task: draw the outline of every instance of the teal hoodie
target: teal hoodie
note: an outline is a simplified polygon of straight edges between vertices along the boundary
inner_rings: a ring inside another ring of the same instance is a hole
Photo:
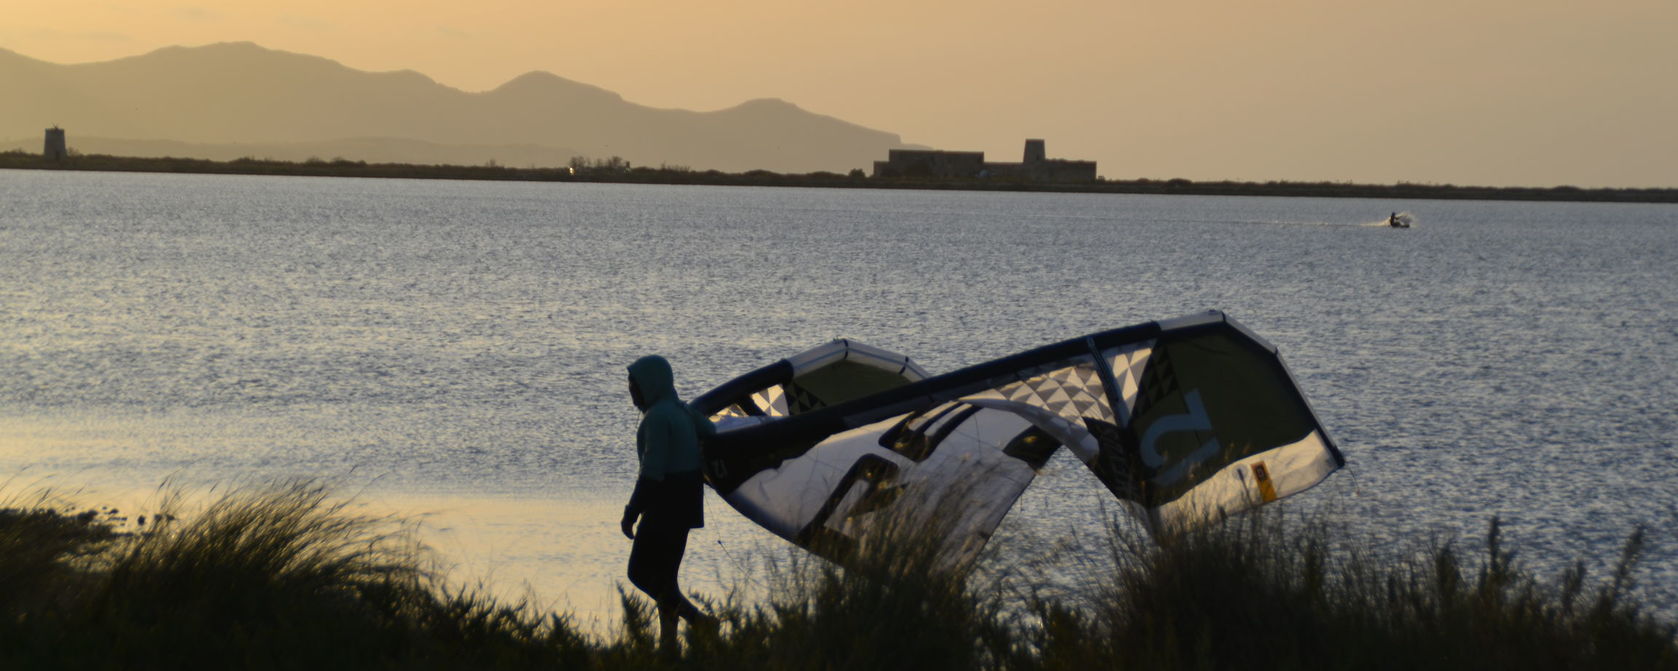
[[[628,367],[629,376],[638,388],[643,415],[637,434],[637,448],[640,464],[639,476],[662,482],[669,474],[698,474],[701,467],[700,441],[715,435],[714,425],[706,418],[700,416],[680,400],[674,387],[672,367],[662,356],[652,355],[638,359]]]

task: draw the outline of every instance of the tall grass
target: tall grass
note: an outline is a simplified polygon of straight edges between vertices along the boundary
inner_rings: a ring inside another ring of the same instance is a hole
[[[845,568],[807,554],[792,554],[762,570],[773,588],[764,602],[744,605],[733,599],[719,613],[729,636],[696,646],[694,657],[710,668],[785,669],[974,669],[999,666],[997,652],[1010,646],[1010,635],[1000,597],[991,584],[975,581],[965,566],[951,565],[935,540],[946,536],[948,516],[934,515],[885,520],[866,528],[855,546],[817,548],[826,555],[844,557]]]
[[[1254,514],[1162,539],[1158,544],[1114,540],[1108,576],[1092,607],[1077,612],[1058,604],[1039,604],[1033,646],[1040,668],[1117,668],[1572,669],[1678,668],[1677,628],[1645,614],[1627,592],[1646,534],[1639,530],[1629,538],[1614,573],[1592,586],[1581,563],[1547,584],[1524,571],[1503,543],[1500,521],[1492,520],[1481,551],[1465,553],[1453,542],[1443,542],[1394,560],[1366,546],[1338,547],[1327,525],[1302,523],[1291,527],[1275,514]]]
[[[587,645],[564,617],[541,615],[525,604],[503,605],[477,592],[446,589],[431,570],[411,531],[393,520],[356,516],[317,482],[295,481],[230,493],[191,516],[169,504],[153,529],[116,540],[72,579],[47,580],[40,588],[50,594],[13,608],[19,615],[1,624],[0,668],[546,668],[580,664]],[[49,526],[11,527],[16,534],[40,536]],[[27,514],[50,517],[46,510],[33,510]],[[9,552],[0,564],[14,563]]]
[[[566,669],[972,669],[1603,668],[1678,669],[1674,626],[1645,614],[1628,592],[1647,536],[1633,533],[1615,570],[1591,577],[1580,564],[1551,581],[1540,581],[1522,569],[1494,519],[1483,542],[1467,549],[1446,541],[1394,559],[1323,525],[1287,524],[1273,515],[1251,515],[1155,542],[1114,533],[1105,557],[1088,562],[1083,592],[1024,596],[939,559],[926,521],[882,527],[846,559],[847,569],[811,557],[765,558],[759,576],[771,584],[766,596],[703,601],[721,626],[687,630],[681,657],[661,656],[649,603],[625,592],[622,624],[608,636],[585,635],[565,616],[491,598],[479,590],[448,586],[401,520],[363,517],[316,482],[295,481],[230,493],[197,512],[171,508],[175,517],[142,533],[117,534],[94,517],[56,514],[45,501],[9,502],[0,517],[0,668]]]
[[[78,581],[82,575],[73,566],[76,560],[104,547],[116,536],[107,526],[94,523],[97,515],[93,511],[72,515],[59,514],[50,494],[42,494],[26,500],[11,500],[0,505],[0,621],[16,620],[47,607],[55,587]]]

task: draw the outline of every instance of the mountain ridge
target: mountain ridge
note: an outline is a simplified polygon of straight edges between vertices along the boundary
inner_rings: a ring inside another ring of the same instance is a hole
[[[249,42],[227,42],[195,47],[175,46],[110,61],[64,65],[45,62],[0,47],[0,80],[16,82],[17,102],[0,107],[0,137],[23,135],[54,124],[67,128],[73,149],[79,136],[163,143],[179,148],[237,145],[320,145],[347,138],[379,138],[409,142],[404,152],[426,145],[479,148],[512,147],[560,149],[595,158],[618,156],[641,165],[669,164],[730,171],[761,169],[783,172],[843,171],[866,166],[904,144],[899,136],[809,111],[779,98],[758,98],[716,111],[660,109],[625,101],[619,93],[540,70],[524,73],[488,91],[468,92],[441,84],[414,70],[363,72],[324,57],[274,50]],[[485,159],[517,164],[545,152],[527,150],[517,157]],[[347,141],[343,158],[369,161]]]

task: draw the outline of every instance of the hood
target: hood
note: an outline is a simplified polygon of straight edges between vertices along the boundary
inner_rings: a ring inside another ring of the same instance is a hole
[[[638,359],[628,367],[629,377],[638,389],[644,405],[648,407],[666,398],[677,398],[673,383],[673,370],[668,361],[660,355],[650,355]]]

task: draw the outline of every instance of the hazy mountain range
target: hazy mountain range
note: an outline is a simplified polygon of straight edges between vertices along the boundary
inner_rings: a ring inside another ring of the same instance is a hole
[[[247,42],[195,47],[171,47],[122,60],[70,65],[47,63],[0,48],[0,79],[7,93],[0,105],[0,138],[20,138],[0,144],[39,152],[41,128],[64,126],[72,149],[86,153],[231,159],[243,156],[296,160],[310,157],[415,163],[562,165],[577,155],[598,159],[617,155],[637,165],[673,165],[730,171],[764,169],[779,172],[844,171],[884,159],[888,150],[905,146],[897,135],[808,112],[781,100],[761,99],[713,112],[650,108],[625,101],[618,94],[541,71],[524,74],[491,91],[472,93],[450,88],[412,71],[373,73],[355,70],[324,58],[271,50]]]

